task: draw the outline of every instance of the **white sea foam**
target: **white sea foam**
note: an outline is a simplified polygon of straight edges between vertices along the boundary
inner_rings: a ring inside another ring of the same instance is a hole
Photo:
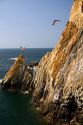
[[[2,81],[2,79],[0,79],[0,84]]]
[[[30,91],[25,91],[24,94],[28,94],[29,92]]]
[[[11,58],[8,60],[15,60],[16,62],[17,58]]]

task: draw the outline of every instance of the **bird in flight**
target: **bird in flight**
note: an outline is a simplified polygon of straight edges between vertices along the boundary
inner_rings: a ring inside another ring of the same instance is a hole
[[[54,26],[56,23],[62,21],[60,20],[54,20],[52,24]]]

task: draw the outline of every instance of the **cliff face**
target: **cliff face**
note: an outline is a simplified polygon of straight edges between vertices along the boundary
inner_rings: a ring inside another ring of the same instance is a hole
[[[29,69],[27,65],[25,64],[25,60],[23,56],[21,55],[20,55],[15,62],[11,67],[3,79],[1,85],[2,83],[3,88],[12,89],[16,89],[24,91],[32,89],[31,88],[31,84],[33,80],[33,78],[32,74]]]
[[[74,125],[82,125],[83,123],[83,0],[74,0],[74,2],[71,11],[70,17],[56,47],[52,52],[46,54],[41,60],[36,69],[36,73],[34,76],[34,69],[33,71],[34,63],[30,64],[31,68],[26,65],[24,57],[20,55],[17,60],[7,73],[3,79],[1,84],[4,88],[8,88],[19,89],[23,91],[33,91],[33,101],[36,106],[41,112],[45,119],[49,122],[55,122],[56,125],[64,125],[69,125],[67,124]]]
[[[69,20],[66,25],[65,29],[62,34],[58,43],[55,49],[50,53],[49,53],[42,58],[38,66],[34,83],[35,83],[34,89],[33,100],[35,104],[39,109],[48,121],[55,121],[56,123],[61,122],[65,122],[67,121],[72,124],[73,124],[74,121],[74,125],[78,123],[79,123],[79,125],[83,124],[83,78],[83,0],[74,0],[74,3],[72,7],[70,16]],[[76,120],[77,117],[81,117],[77,119]]]

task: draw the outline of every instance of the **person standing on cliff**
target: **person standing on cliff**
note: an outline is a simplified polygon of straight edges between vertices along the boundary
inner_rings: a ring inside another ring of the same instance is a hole
[[[23,52],[24,52],[26,48],[21,46],[20,49],[21,49],[21,53],[23,56]]]

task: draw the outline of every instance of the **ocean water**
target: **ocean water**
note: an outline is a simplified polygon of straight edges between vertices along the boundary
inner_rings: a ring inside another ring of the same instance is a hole
[[[20,53],[21,55],[21,50],[19,49],[0,49],[0,79],[3,77],[10,67],[14,62],[15,60],[13,59],[17,58]],[[44,57],[45,53],[49,52],[53,49],[49,48],[42,48],[34,49],[36,48],[32,49],[27,49],[23,52],[22,53],[26,59],[26,62],[27,64],[31,62],[31,61],[35,61],[39,62],[39,61],[42,57],[43,55]]]
[[[23,93],[8,91],[9,90],[4,90],[0,88],[0,125],[45,125],[47,124],[43,122],[45,121],[42,121],[39,114],[33,106],[31,102],[31,97],[27,95],[21,94]],[[7,71],[14,62],[17,57],[21,52],[20,49],[0,49],[0,79],[2,79]],[[53,49],[49,48],[47,49],[26,49],[23,53],[23,54],[26,58],[26,62],[27,64],[31,62],[31,61],[35,61],[39,62],[39,61],[44,54],[45,56],[45,53],[49,52]]]

